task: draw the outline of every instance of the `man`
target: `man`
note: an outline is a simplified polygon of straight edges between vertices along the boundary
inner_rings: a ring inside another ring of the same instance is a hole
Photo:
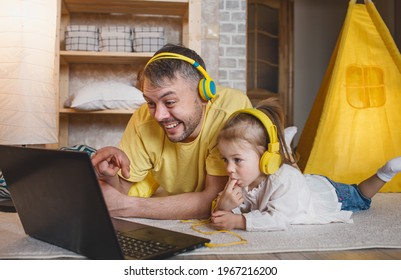
[[[147,103],[135,111],[127,126],[118,149],[113,147],[101,148],[91,159],[98,174],[105,200],[110,212],[114,216],[169,219],[206,218],[210,216],[211,201],[223,190],[228,178],[216,144],[216,138],[219,131],[233,111],[252,106],[245,94],[236,90],[217,87],[207,73],[202,59],[196,52],[179,45],[166,45],[155,54],[145,67],[138,79],[139,86],[142,90]],[[154,192],[160,186],[168,196],[153,196]]]

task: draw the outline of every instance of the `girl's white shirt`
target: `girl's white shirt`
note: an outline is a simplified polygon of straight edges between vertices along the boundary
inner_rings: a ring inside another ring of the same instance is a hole
[[[249,191],[247,186],[243,191],[244,203],[237,208],[233,209],[233,213],[244,215],[246,220],[246,231],[266,231],[285,230],[289,225],[306,224],[325,224],[335,222],[352,223],[351,215],[353,211],[343,211],[334,188],[325,177],[317,175],[307,175],[303,174],[297,169],[287,164],[283,164],[276,173],[269,176],[255,188]]]

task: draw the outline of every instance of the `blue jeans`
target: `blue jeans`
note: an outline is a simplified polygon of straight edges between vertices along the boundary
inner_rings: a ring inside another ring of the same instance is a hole
[[[342,203],[341,210],[346,210],[355,212],[369,209],[371,204],[371,199],[364,197],[359,190],[356,184],[346,184],[335,182],[326,177],[327,180],[332,184],[336,191],[338,197],[338,201]]]

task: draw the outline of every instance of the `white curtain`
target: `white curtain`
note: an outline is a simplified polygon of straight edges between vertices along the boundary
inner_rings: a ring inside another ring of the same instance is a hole
[[[57,119],[57,104],[56,95],[57,82],[55,78],[56,52],[57,0],[0,0],[0,144],[35,144],[56,143],[58,138]]]

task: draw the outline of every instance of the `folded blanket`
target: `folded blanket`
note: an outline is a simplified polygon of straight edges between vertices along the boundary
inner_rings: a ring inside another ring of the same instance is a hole
[[[11,197],[3,175],[0,169],[0,199],[7,199]]]

